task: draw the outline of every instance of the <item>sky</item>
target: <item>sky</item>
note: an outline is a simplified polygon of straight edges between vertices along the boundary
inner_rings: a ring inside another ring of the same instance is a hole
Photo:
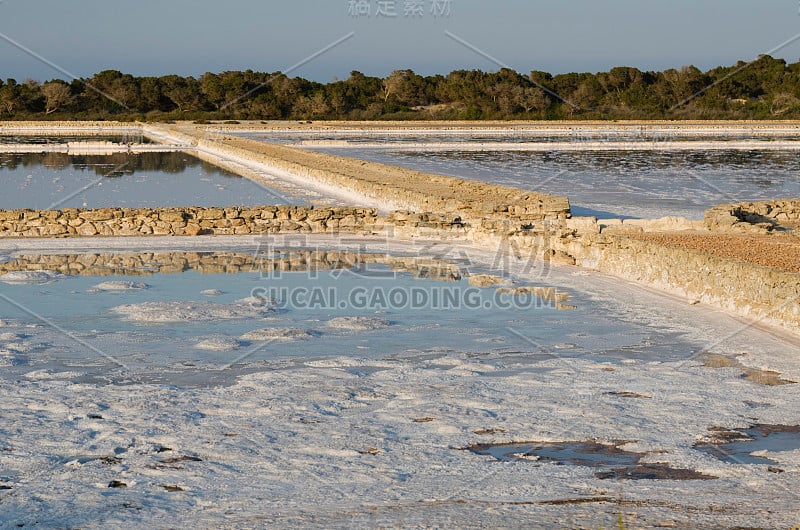
[[[0,0],[0,78],[48,80],[55,78],[87,77],[108,68],[138,75],[193,75],[230,70],[280,71],[321,82],[347,78],[352,70],[383,77],[393,70],[409,68],[423,75],[444,74],[457,69],[496,70],[505,65],[525,74],[535,69],[553,73],[605,71],[615,66],[632,66],[649,71],[692,65],[704,69],[751,60],[766,52],[791,62],[800,61],[800,0],[225,0]]]

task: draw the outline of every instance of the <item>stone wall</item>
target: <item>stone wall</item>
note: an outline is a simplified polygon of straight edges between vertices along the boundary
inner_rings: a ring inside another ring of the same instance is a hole
[[[645,233],[652,232],[699,230],[704,228],[703,221],[695,221],[680,217],[669,216],[657,219],[623,219],[619,218],[609,219],[598,219],[594,217],[575,217],[567,220],[565,226],[571,229],[575,229],[583,233],[603,233],[607,234],[614,233],[637,232]]]
[[[720,231],[761,232],[768,231],[781,226],[793,228],[800,227],[800,199],[784,199],[770,201],[720,205],[710,209],[706,212],[704,220],[705,225],[709,230]]]
[[[590,266],[599,271],[651,286],[683,297],[691,303],[698,302],[722,308],[758,321],[781,325],[796,332],[800,331],[800,275],[755,265],[739,260],[716,257],[702,252],[665,246],[650,242],[623,237],[605,238],[590,238],[578,244],[568,243],[566,248],[580,266]]]
[[[224,159],[241,160],[263,165],[277,171],[307,180],[310,184],[327,191],[334,190],[369,204],[382,206],[386,210],[408,210],[418,212],[433,212],[459,216],[471,222],[486,218],[512,218],[523,222],[570,217],[570,206],[567,198],[447,176],[436,175],[392,166],[238,138],[225,137],[221,139],[197,139],[197,148],[207,155],[216,155]]]
[[[332,233],[341,232],[361,234],[380,233],[383,229],[383,219],[378,217],[376,209],[344,207],[283,206],[265,206],[261,207],[196,207],[174,208],[114,208],[47,210],[43,211],[26,209],[0,211],[0,237],[80,237],[103,236],[184,236],[207,235],[236,235],[290,233]]]
[[[497,246],[502,241],[506,249],[520,256],[527,255],[547,259],[560,264],[572,264],[656,288],[683,298],[689,303],[702,303],[721,308],[757,321],[780,326],[796,333],[800,331],[800,274],[759,266],[736,259],[716,257],[700,251],[670,247],[652,242],[628,237],[621,233],[604,234],[580,232],[576,229],[552,227],[546,230],[522,232],[512,235],[473,232],[469,235],[477,244]]]

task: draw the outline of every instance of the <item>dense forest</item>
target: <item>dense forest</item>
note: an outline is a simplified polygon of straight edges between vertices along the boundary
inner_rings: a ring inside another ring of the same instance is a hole
[[[0,80],[0,120],[42,119],[137,120],[143,121],[184,120],[303,120],[504,119],[558,120],[563,119],[800,119],[800,62],[788,64],[784,60],[763,56],[752,62],[703,71],[691,66],[659,72],[644,72],[632,67],[618,67],[602,73],[574,73],[555,75],[535,70],[526,76],[509,69],[492,72],[456,70],[447,75],[421,76],[410,70],[396,70],[386,78],[370,77],[354,70],[347,79],[323,84],[278,73],[241,72],[207,73],[198,78],[173,75],[158,77],[137,77],[116,71],[103,71],[87,79],[19,82],[13,79]]]

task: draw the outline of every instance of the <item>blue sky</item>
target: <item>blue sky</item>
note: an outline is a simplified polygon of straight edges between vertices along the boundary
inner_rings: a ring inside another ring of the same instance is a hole
[[[351,37],[290,73],[322,82],[347,77],[352,69],[371,75],[385,75],[396,68],[410,68],[422,74],[446,73],[457,68],[495,70],[499,67],[486,54],[522,72],[541,70],[557,73],[576,71],[600,71],[620,65],[656,70],[693,64],[703,69],[752,59],[800,34],[800,0],[449,0],[449,14],[432,15],[430,2],[447,0],[422,0],[423,16],[403,17],[407,0],[385,0],[384,8],[394,5],[397,17],[376,16],[379,0],[360,0],[370,3],[370,16],[349,16],[350,0],[71,0],[0,0],[0,77],[47,79],[68,77],[58,69],[83,77],[104,69],[116,69],[138,75],[193,74],[231,70],[283,71],[355,31]],[[800,60],[800,40],[772,53],[793,62]],[[58,67],[54,68],[10,43],[8,39],[33,51]],[[469,49],[446,32],[484,53]]]

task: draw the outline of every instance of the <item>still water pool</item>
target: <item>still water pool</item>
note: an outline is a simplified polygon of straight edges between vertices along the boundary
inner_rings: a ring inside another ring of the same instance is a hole
[[[191,155],[179,152],[137,154],[118,153],[111,155],[83,156],[60,153],[20,154],[0,154],[0,180],[5,190],[0,196],[0,209],[16,209],[21,208],[44,209],[123,207],[219,206],[281,204],[305,204],[304,200],[288,196],[261,184],[206,163]]]

